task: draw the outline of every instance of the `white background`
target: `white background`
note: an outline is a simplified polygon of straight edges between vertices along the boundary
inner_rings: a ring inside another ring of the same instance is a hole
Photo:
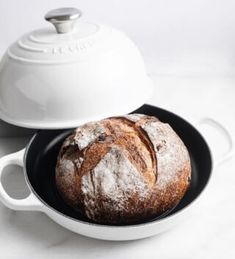
[[[0,0],[0,55],[4,52],[8,45],[25,32],[48,25],[42,18],[49,9],[66,6],[74,6],[79,8],[84,12],[83,19],[105,23],[121,29],[134,40],[144,56],[148,73],[155,83],[155,90],[150,103],[166,108],[177,113],[191,121],[195,121],[205,116],[213,117],[229,129],[231,135],[235,136],[235,34],[235,0],[166,0],[162,1],[150,0],[115,0],[92,0],[68,1],[42,0],[38,1],[22,0]],[[118,243],[93,240],[72,233],[54,223],[43,214],[34,212],[14,212],[0,204],[0,258],[103,258],[157,258],[166,259],[177,258],[181,259],[192,258],[235,258],[235,212],[234,208],[235,194],[235,175],[234,171],[235,161],[234,157],[215,169],[205,196],[201,200],[198,210],[185,222],[171,231],[156,237],[138,241]],[[208,130],[204,130],[207,140],[211,146],[213,153],[220,157],[226,151],[227,142],[223,135],[213,128],[208,135]],[[10,193],[22,196],[26,192],[20,170],[15,168],[9,168],[8,189]],[[0,138],[0,156],[20,149],[26,145],[28,139]]]
[[[83,19],[85,20],[102,22],[111,25],[120,29],[127,33],[136,43],[144,55],[150,73],[152,71],[159,73],[170,74],[193,74],[234,75],[235,67],[235,0],[166,0],[162,1],[158,0],[79,0],[68,1],[56,0],[42,0],[38,1],[22,0],[0,0],[0,54],[3,53],[7,46],[22,34],[33,29],[47,25],[43,18],[45,13],[52,8],[67,6],[74,6],[79,8],[84,12]]]

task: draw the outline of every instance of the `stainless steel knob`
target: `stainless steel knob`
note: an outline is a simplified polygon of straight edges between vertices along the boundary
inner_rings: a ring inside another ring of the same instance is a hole
[[[81,11],[75,8],[58,8],[60,9],[55,9],[48,12],[45,16],[45,20],[49,21],[50,22],[55,26],[57,33],[67,33],[73,30],[74,25],[79,17],[81,17],[82,13]]]

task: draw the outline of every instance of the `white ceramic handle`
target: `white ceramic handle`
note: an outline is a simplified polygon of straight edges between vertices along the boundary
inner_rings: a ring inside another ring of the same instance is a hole
[[[18,165],[23,167],[23,158],[25,150],[25,149],[22,150],[5,156],[1,158],[0,159],[0,199],[3,203],[6,206],[11,209],[16,210],[28,210],[33,211],[31,210],[37,211],[42,210],[43,205],[42,204],[35,196],[31,191],[29,196],[23,199],[15,199],[9,196],[5,190],[2,184],[2,179],[1,181],[3,171],[6,166],[11,165]]]
[[[214,119],[207,117],[200,119],[196,124],[197,127],[203,124],[205,124],[209,125],[219,131],[227,140],[229,144],[229,148],[227,152],[220,157],[220,158],[215,161],[214,162],[215,166],[217,166],[233,156],[234,152],[234,146],[233,139],[228,129],[219,122]]]

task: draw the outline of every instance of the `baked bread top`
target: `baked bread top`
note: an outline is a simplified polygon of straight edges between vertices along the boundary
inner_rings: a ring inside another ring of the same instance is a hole
[[[89,218],[97,222],[110,224],[133,223],[146,220],[159,215],[175,206],[181,200],[189,185],[191,174],[191,168],[189,154],[183,142],[169,125],[160,121],[155,117],[139,114],[132,114],[120,117],[114,117],[95,122],[90,122],[79,127],[64,141],[59,154],[56,167],[56,185],[65,202],[76,209],[80,209]]]

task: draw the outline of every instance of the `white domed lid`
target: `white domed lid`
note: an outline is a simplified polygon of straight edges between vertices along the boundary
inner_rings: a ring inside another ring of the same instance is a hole
[[[126,114],[136,109],[146,102],[151,93],[152,83],[146,74],[144,64],[139,51],[132,41],[121,32],[107,26],[90,23],[80,22],[81,11],[73,8],[60,8],[49,12],[45,15],[45,19],[55,25],[48,28],[36,30],[26,34],[9,47],[0,65],[0,118],[15,125],[31,128],[66,128],[75,127],[84,122],[105,117]]]
[[[101,41],[108,40],[109,35],[111,32],[111,28],[101,25],[90,23],[85,23],[78,20],[82,14],[80,10],[73,8],[60,8],[49,12],[45,15],[45,19],[53,24],[55,28],[51,27],[36,30],[26,34],[14,43],[8,50],[9,56],[14,59],[25,62],[44,64],[56,64],[76,61],[83,54],[84,54]]]

